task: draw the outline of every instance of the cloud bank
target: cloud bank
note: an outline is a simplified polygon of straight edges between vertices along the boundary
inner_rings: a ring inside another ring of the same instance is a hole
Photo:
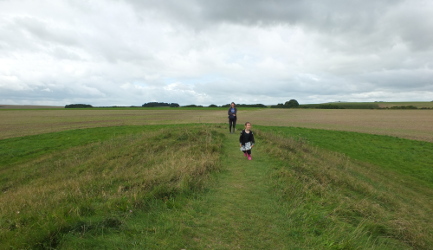
[[[78,102],[97,106],[117,105],[136,106],[151,101],[202,105],[236,103],[278,104],[296,98],[300,104],[339,101],[433,101],[433,2],[421,0],[408,1],[382,0],[372,2],[332,0],[323,2],[299,0],[209,1],[188,0],[184,1],[125,0],[85,1],[68,0],[54,1],[19,1],[1,0],[0,6],[0,104],[64,105]]]

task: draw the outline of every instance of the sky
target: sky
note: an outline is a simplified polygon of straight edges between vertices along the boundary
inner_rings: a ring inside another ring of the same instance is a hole
[[[217,1],[179,0],[80,0],[0,0],[0,104],[21,105],[46,105],[89,104],[95,106],[138,106],[150,102],[177,103],[181,105],[222,105],[230,103],[275,105],[295,98],[300,104],[346,101],[352,102],[392,101],[433,101],[433,1],[429,0],[323,0],[221,0]]]

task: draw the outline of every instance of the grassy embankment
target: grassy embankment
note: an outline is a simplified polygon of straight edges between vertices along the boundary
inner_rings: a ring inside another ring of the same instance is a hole
[[[66,249],[87,248],[141,248],[198,249],[208,247],[216,249],[247,248],[321,248],[350,249],[367,248],[396,249],[413,248],[426,249],[433,244],[433,220],[431,216],[433,205],[432,172],[427,166],[433,165],[431,143],[400,139],[392,137],[309,129],[260,127],[256,134],[258,145],[254,150],[254,161],[246,161],[238,151],[237,136],[225,134],[225,126],[181,125],[165,126],[131,126],[75,130],[0,140],[1,178],[0,243],[1,248],[44,248],[53,247]]]
[[[169,198],[174,194],[190,193],[202,188],[209,173],[218,169],[218,153],[223,136],[214,129],[189,128],[177,129],[148,126],[146,127],[117,127],[70,131],[2,140],[0,141],[1,157],[0,179],[1,195],[0,222],[0,248],[45,248],[58,246],[63,234],[70,232],[85,233],[93,229],[103,234],[104,230],[117,230],[127,218],[133,216],[134,212],[146,210],[152,202]]]

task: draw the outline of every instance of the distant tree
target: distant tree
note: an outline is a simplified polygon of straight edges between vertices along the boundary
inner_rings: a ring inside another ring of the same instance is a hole
[[[236,104],[237,107],[254,107],[267,108],[267,106],[263,104]],[[230,104],[225,104],[220,107],[229,107],[232,105]]]
[[[286,102],[285,102],[284,106],[288,108],[295,108],[299,107],[299,104],[297,100],[293,99],[290,100]]]
[[[190,104],[192,105],[187,105],[182,107],[188,107],[190,108],[193,107],[191,108],[196,107],[200,107],[200,108],[204,106],[200,105]]]
[[[175,103],[171,103],[157,102],[148,102],[150,103],[146,103],[141,106],[144,107],[179,107],[179,104]]]
[[[409,106],[393,106],[389,109],[417,109],[417,107],[412,105],[407,105]]]
[[[274,108],[284,108],[284,104],[283,103],[279,103],[276,105],[272,105],[269,107]]]
[[[314,107],[317,109],[345,109],[345,108],[339,105],[329,104],[321,104]]]
[[[236,104],[237,107],[254,107],[267,108],[267,106],[263,104]],[[229,104],[228,105],[224,105],[221,107],[230,106],[230,104]]]
[[[214,104],[210,104],[212,105],[209,105],[209,107],[218,107],[218,106]]]
[[[68,105],[65,105],[65,108],[91,108],[94,106],[87,104],[72,104]]]

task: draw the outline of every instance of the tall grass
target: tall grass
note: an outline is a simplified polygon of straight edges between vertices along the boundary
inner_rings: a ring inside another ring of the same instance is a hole
[[[299,138],[319,147],[342,153],[354,159],[361,160],[385,169],[406,175],[406,178],[414,178],[423,182],[433,188],[433,172],[430,170],[433,165],[433,158],[428,156],[433,155],[433,143],[421,141],[417,141],[394,137],[341,131],[334,131],[304,128],[284,127],[262,127],[267,131],[272,132],[284,137],[290,137]]]
[[[285,163],[281,167],[275,168],[272,175],[275,191],[281,196],[281,202],[287,209],[287,223],[292,223],[305,245],[314,248],[358,249],[372,248],[389,249],[415,248],[426,249],[433,245],[433,199],[433,190],[418,180],[409,178],[403,174],[372,164],[350,158],[340,153],[327,150],[312,146],[301,138],[278,135],[274,133],[262,132],[261,137],[265,151]]]
[[[139,133],[141,131],[148,131],[163,127],[161,126],[152,126],[150,125],[145,127],[141,126],[118,126],[99,128],[94,128],[75,130],[69,130],[60,132],[48,133],[4,139],[0,141],[0,166],[6,166],[15,163],[29,160],[42,155],[74,147],[96,142],[104,141],[117,136]]]
[[[144,213],[133,222],[106,236],[99,234],[69,241],[68,249],[75,249],[81,246],[111,246],[120,248],[123,244],[135,249],[149,248],[174,249],[200,249],[207,248],[231,249],[235,248],[264,249],[281,248],[298,249],[428,249],[431,244],[432,228],[432,218],[428,217],[432,210],[432,189],[417,180],[408,180],[407,176],[358,159],[353,158],[315,146],[300,137],[293,137],[255,129],[258,148],[254,148],[254,161],[246,161],[237,150],[233,153],[230,145],[238,146],[236,141],[225,141],[222,161],[225,171],[219,175],[220,183],[209,192],[198,194],[198,198],[180,201],[176,199],[169,199],[168,205],[155,206]],[[377,141],[388,140],[384,137],[379,137]],[[226,136],[231,140],[238,138]]]
[[[156,199],[168,199],[174,195],[193,192],[201,189],[210,172],[217,171],[220,167],[218,159],[222,140],[222,135],[214,129],[202,127],[174,127],[119,136],[105,140],[39,155],[27,161],[15,163],[7,167],[2,167],[1,174],[6,177],[1,181],[0,212],[0,248],[54,248],[60,243],[62,235],[67,232],[75,231],[83,234],[92,229],[98,228],[115,229],[120,227],[125,219],[137,210],[145,210],[149,203]]]
[[[178,248],[185,246],[247,246],[276,246],[313,249],[427,249],[433,244],[433,190],[428,179],[419,176],[432,176],[427,166],[430,162],[431,144],[383,136],[372,136],[355,133],[283,127],[255,127],[257,146],[254,150],[253,161],[246,161],[238,150],[237,136],[227,134],[225,125],[165,125],[161,126],[131,126],[75,130],[0,140],[0,205],[0,249],[39,249],[56,248],[75,249],[81,246],[92,247],[110,246],[114,248],[128,247],[138,249],[144,246]],[[218,178],[228,178],[209,186],[210,173],[225,170]],[[413,177],[414,173],[407,170],[415,167],[419,175]],[[205,188],[214,188],[209,192],[201,192]],[[265,211],[271,205],[272,212]],[[242,191],[238,196],[231,194]],[[279,234],[275,237],[268,232]],[[251,239],[253,233],[257,238]]]

